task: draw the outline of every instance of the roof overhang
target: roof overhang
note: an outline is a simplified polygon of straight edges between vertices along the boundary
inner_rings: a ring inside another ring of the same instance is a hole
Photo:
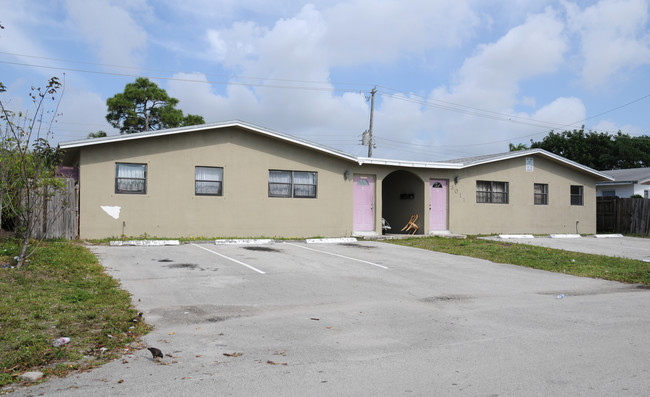
[[[62,149],[74,149],[105,144],[137,140],[181,134],[191,132],[230,128],[241,128],[261,135],[291,143],[340,158],[352,161],[357,161],[357,158],[344,152],[293,136],[285,134],[238,120],[224,122],[205,124],[178,128],[153,131],[98,138],[62,142],[58,145]]]
[[[638,184],[642,185],[646,185],[650,184],[646,182],[641,182],[634,180],[630,181],[615,181],[597,182],[596,185],[599,186],[610,186],[629,185],[633,185]]]
[[[428,162],[412,161],[398,160],[374,158],[360,157],[356,159],[359,165],[365,164],[372,165],[397,166],[395,167],[416,168],[441,169],[461,169],[463,164],[457,164],[442,162]]]
[[[465,159],[435,162],[413,161],[362,157],[357,157],[335,149],[293,136],[258,126],[238,120],[224,122],[205,124],[178,128],[98,138],[61,142],[58,147],[74,152],[78,149],[86,147],[174,135],[186,133],[231,128],[240,128],[254,133],[297,145],[342,159],[355,162],[361,166],[366,165],[391,166],[407,168],[442,169],[447,169],[451,170],[468,168],[484,164],[533,155],[539,155],[574,169],[584,172],[604,181],[613,181],[614,177],[541,149],[533,149]]]
[[[590,174],[594,177],[608,181],[612,181],[615,179],[609,175],[555,154],[539,148],[504,153],[491,156],[487,156],[473,160],[470,159],[462,163],[464,168],[500,161],[522,157],[527,157],[533,155],[539,155],[547,158],[551,160],[577,170]]]

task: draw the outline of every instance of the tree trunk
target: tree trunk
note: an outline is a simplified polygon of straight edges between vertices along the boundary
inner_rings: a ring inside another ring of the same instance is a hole
[[[26,235],[23,240],[23,243],[20,255],[19,254],[16,266],[18,268],[22,267],[25,261],[25,256],[26,258],[27,251],[29,244],[30,238]]]

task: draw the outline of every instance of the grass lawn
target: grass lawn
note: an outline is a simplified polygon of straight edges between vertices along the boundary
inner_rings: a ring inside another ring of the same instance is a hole
[[[506,263],[585,277],[597,278],[629,283],[650,285],[650,263],[629,259],[573,252],[529,245],[480,239],[475,236],[471,236],[464,239],[437,237],[415,238],[399,240],[386,240],[390,243],[452,254],[484,259],[499,263]]]
[[[117,281],[106,274],[94,255],[87,248],[73,242],[61,241],[43,242],[40,248],[21,269],[6,267],[19,251],[19,242],[13,239],[0,239],[0,314],[0,387],[17,381],[17,375],[29,370],[38,370],[47,375],[63,375],[74,370],[81,370],[93,367],[125,353],[136,340],[151,329],[148,325],[130,321],[137,314],[132,306],[129,293],[121,289]],[[69,337],[71,342],[55,348],[52,343],[59,337]]]

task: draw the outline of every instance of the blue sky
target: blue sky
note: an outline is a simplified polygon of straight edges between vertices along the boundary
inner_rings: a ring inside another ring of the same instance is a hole
[[[52,75],[66,81],[52,142],[81,139],[98,130],[119,134],[105,121],[106,101],[139,76],[148,77],[180,101],[178,107],[186,113],[201,114],[208,123],[238,119],[363,156],[368,149],[360,144],[361,135],[369,126],[371,88],[377,87],[374,116],[375,147],[373,157],[432,161],[508,151],[508,144],[541,140],[548,132],[579,128],[612,133],[620,131],[635,136],[650,134],[650,41],[648,0],[557,1],[519,0],[493,2],[478,0],[317,0],[310,2],[287,0],[121,0],[0,0],[0,79],[9,90],[0,97],[9,109],[29,111],[29,87],[43,85]]]

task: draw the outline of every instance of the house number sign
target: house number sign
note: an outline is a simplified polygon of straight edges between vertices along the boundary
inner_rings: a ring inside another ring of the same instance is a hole
[[[534,168],[534,158],[531,157],[527,157],[526,160],[526,172],[533,172]]]

